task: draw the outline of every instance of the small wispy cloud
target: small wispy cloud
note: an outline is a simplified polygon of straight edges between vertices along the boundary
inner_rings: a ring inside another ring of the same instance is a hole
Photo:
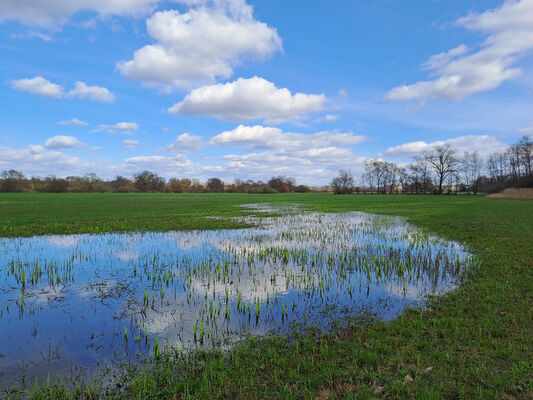
[[[339,119],[339,115],[335,114],[328,114],[323,117],[318,118],[312,121],[316,123],[331,122],[335,122]]]
[[[108,103],[114,102],[115,98],[113,94],[107,88],[100,86],[90,86],[83,82],[79,81],[75,82],[73,90],[66,92],[63,86],[52,82],[40,76],[37,76],[33,78],[26,78],[10,81],[11,87],[14,89],[50,98],[58,98],[71,99],[75,98]]]
[[[136,122],[117,122],[119,123],[108,125],[110,124],[103,124],[99,125],[98,129],[95,130],[95,132],[101,131],[105,131],[109,133],[119,133],[127,135],[131,135],[138,130],[139,126]]]
[[[79,82],[75,82],[75,88],[67,93],[67,97],[72,98],[79,98],[108,103],[114,102],[115,97],[107,88],[99,86],[89,86],[83,82],[77,81]]]
[[[123,140],[122,143],[124,148],[129,150],[133,149],[137,146],[138,146],[140,142],[137,140]]]
[[[51,36],[41,32],[35,31],[31,31],[31,30],[21,34],[12,34],[10,35],[11,39],[36,39],[34,38],[40,39],[46,42],[51,42],[56,40]]]
[[[65,120],[59,121],[56,123],[59,125],[71,125],[88,126],[89,124],[76,118],[73,118],[69,120]]]
[[[50,98],[62,98],[64,95],[64,91],[63,87],[57,84],[51,82],[40,76],[32,78],[27,78],[16,80],[12,80],[10,83],[12,88],[18,90],[27,92],[33,94],[39,95]]]
[[[58,135],[50,138],[46,140],[45,145],[46,149],[51,149],[58,150],[56,149],[75,148],[79,148],[91,150],[99,150],[99,147],[92,147],[76,138],[77,137],[69,136]]]

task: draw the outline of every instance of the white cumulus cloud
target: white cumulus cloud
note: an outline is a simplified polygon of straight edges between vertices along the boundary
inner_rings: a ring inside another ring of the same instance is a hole
[[[122,121],[124,122],[119,122],[115,124],[107,125],[109,124],[103,124],[99,125],[99,128],[95,131],[100,131],[104,130],[110,133],[120,133],[130,135],[137,131],[139,127],[136,122],[128,122]]]
[[[90,146],[76,138],[77,137],[69,136],[58,135],[50,138],[46,140],[45,144],[46,148],[51,149],[77,148],[81,148],[90,149]],[[91,148],[95,150],[99,148],[97,148]]]
[[[247,178],[260,179],[266,179],[275,175],[283,175],[295,177],[299,183],[314,184],[327,184],[339,169],[348,169],[356,172],[362,169],[364,158],[358,157],[347,148],[327,147],[295,151],[297,152],[271,151],[257,152],[245,154],[233,154],[225,155],[221,164],[211,167],[204,167],[206,171],[218,172],[220,176]]]
[[[114,96],[107,88],[99,86],[89,86],[83,82],[77,81],[79,82],[75,82],[75,88],[71,90],[67,93],[67,97],[74,98],[79,98],[88,99],[93,101],[108,102],[106,103],[114,102],[115,98]]]
[[[380,157],[399,159],[409,159],[422,152],[430,149],[435,146],[449,144],[460,156],[465,152],[477,151],[482,158],[496,151],[500,151],[506,148],[506,145],[497,140],[495,137],[488,135],[468,135],[459,137],[429,143],[422,141],[411,142],[396,146],[379,153]]]
[[[518,130],[518,133],[525,135],[533,135],[533,124],[528,126],[527,126]]]
[[[40,76],[37,76],[33,78],[27,78],[16,80],[10,81],[12,88],[19,90],[28,92],[32,94],[40,95],[51,98],[61,98],[64,94],[64,90],[62,86],[55,84]]]
[[[227,154],[222,157],[222,164],[204,167],[206,172],[218,173],[219,176],[238,177],[251,177],[255,179],[265,179],[275,175],[285,175],[294,176],[301,183],[326,183],[335,175],[338,169],[348,169],[356,171],[361,168],[364,160],[353,153],[350,147],[365,140],[364,136],[355,135],[350,132],[346,133],[332,132],[327,131],[308,134],[285,132],[278,128],[258,125],[254,126],[240,125],[233,130],[224,132],[212,138],[210,144],[217,146],[231,146],[240,147],[251,153],[244,154]]]
[[[138,147],[139,141],[137,140],[123,140],[122,143],[124,147],[124,148],[129,150],[134,149],[137,145]]]
[[[52,174],[60,176],[75,175],[82,175],[90,171],[94,171],[98,173],[105,173],[111,169],[103,162],[92,162],[76,157],[66,155],[58,151],[47,151],[43,146],[37,145],[31,145],[26,148],[19,148],[21,149],[0,146],[0,170],[7,169],[14,169],[24,172],[27,176],[38,175],[47,175]]]
[[[158,0],[45,0],[2,0],[0,3],[0,21],[10,20],[14,20],[26,25],[48,28],[58,28],[65,24],[71,17],[79,12],[86,11],[93,12],[105,17],[110,15],[129,16],[143,15],[151,10]]]
[[[238,146],[250,151],[270,149],[274,149],[286,151],[293,151],[297,150],[302,151],[308,149],[350,146],[360,143],[365,140],[364,136],[354,134],[350,132],[346,133],[332,132],[327,131],[308,134],[284,132],[280,128],[260,126],[262,125],[250,126],[239,125],[238,127],[230,131],[223,132],[211,139],[210,143],[217,146]]]
[[[114,128],[118,130],[125,131],[134,131],[138,130],[138,124],[135,122],[119,122],[114,125]]]
[[[89,125],[88,123],[83,121],[76,118],[73,118],[69,120],[63,120],[56,123],[59,125],[74,125],[85,126]]]
[[[112,102],[115,100],[114,96],[107,88],[99,86],[89,86],[83,82],[80,81],[76,82],[73,89],[66,93],[62,86],[51,82],[41,76],[37,76],[33,78],[27,78],[16,80],[12,80],[10,83],[13,89],[24,91],[34,94],[40,95],[51,98],[66,98],[70,99],[75,98],[80,98],[103,102]]]
[[[478,51],[470,52],[466,46],[461,45],[449,51],[432,56],[422,67],[430,71],[434,79],[396,87],[385,95],[385,100],[394,101],[417,99],[423,102],[427,99],[448,98],[458,100],[476,93],[494,89],[506,81],[518,77],[523,71],[519,68],[514,66],[517,60],[533,50],[533,0],[506,0],[501,7],[478,14],[471,14],[456,21],[457,25],[486,36],[485,40]]]
[[[319,123],[328,122],[335,122],[338,120],[339,116],[338,114],[328,114],[323,117],[315,119],[313,122]]]
[[[174,142],[165,148],[165,150],[171,153],[176,154],[194,152],[204,148],[206,144],[204,140],[201,136],[192,135],[188,133],[185,133],[178,136]]]
[[[176,155],[171,157],[151,155],[139,156],[129,158],[124,161],[121,166],[121,170],[134,174],[143,170],[150,170],[167,177],[186,176],[196,177],[201,176],[201,166],[192,162],[182,155]]]
[[[128,78],[141,81],[147,85],[161,85],[168,90],[175,88],[188,88],[195,84],[212,82],[219,78],[229,78],[233,73],[234,66],[249,58],[261,60],[282,49],[282,42],[275,29],[262,22],[255,20],[252,7],[243,0],[216,0],[212,1],[186,1],[193,7],[188,12],[182,13],[176,10],[169,10],[157,12],[147,20],[147,32],[155,42],[138,49],[134,54],[133,59],[117,64],[118,71]]]
[[[319,94],[292,93],[286,88],[278,88],[271,82],[259,77],[255,76],[249,79],[241,78],[229,83],[204,86],[192,91],[180,102],[171,107],[168,111],[172,113],[190,115],[203,115],[231,121],[265,119],[267,123],[277,123],[289,120],[299,119],[310,113],[319,111],[323,109],[326,101],[325,95]]]

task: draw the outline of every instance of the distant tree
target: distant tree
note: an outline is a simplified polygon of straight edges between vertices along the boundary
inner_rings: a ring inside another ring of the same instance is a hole
[[[201,193],[206,191],[206,190],[205,186],[201,184],[200,180],[196,178],[193,178],[189,187],[187,191],[189,192],[196,193]]]
[[[165,191],[169,193],[181,193],[185,192],[185,188],[179,180],[175,178],[171,178],[168,182],[165,188]]]
[[[477,195],[477,183],[481,173],[481,167],[482,163],[478,152],[465,152],[463,156],[459,161],[460,166],[459,167],[460,173],[461,173],[468,192],[472,192]]]
[[[397,182],[398,178],[399,168],[395,163],[389,162],[383,162],[384,178],[384,186],[383,190],[384,194],[387,187],[389,194],[392,194],[395,189],[397,189]]]
[[[106,192],[111,190],[111,186],[100,178],[94,173],[87,173],[83,177],[75,176],[69,176],[65,178],[68,184],[68,191],[77,193],[98,192]]]
[[[192,182],[189,178],[185,178],[185,177],[180,180],[180,183],[183,187],[186,192],[188,192],[189,191],[192,184]]]
[[[87,192],[87,188],[85,183],[82,177],[78,176],[67,176],[65,179],[68,185],[68,190],[69,192],[80,193]]]
[[[207,182],[207,187],[210,192],[219,193],[225,192],[224,191],[224,183],[221,179],[217,178],[209,178]]]
[[[122,176],[116,176],[114,180],[110,182],[109,183],[113,191],[122,193],[129,192],[134,192],[135,190],[134,182],[132,180]]]
[[[22,172],[12,169],[10,170],[5,170],[0,173],[1,182],[0,187],[0,191],[5,192],[20,192],[24,190],[25,184],[25,176]]]
[[[366,160],[364,164],[364,169],[366,171],[362,174],[361,179],[365,195],[367,192],[367,187],[369,190],[371,194],[373,192],[374,184],[375,184],[374,180],[374,176],[372,167],[371,162],[370,160]]]
[[[436,175],[438,184],[438,193],[443,194],[443,184],[448,177],[456,172],[457,163],[458,161],[454,151],[449,144],[437,145],[430,150],[422,153],[422,156]]]
[[[296,186],[296,181],[293,177],[278,176],[274,176],[268,181],[267,185],[272,188],[281,193],[285,193],[289,192],[294,191],[294,187]]]
[[[402,167],[398,167],[397,170],[398,183],[402,190],[402,193],[405,193],[408,180],[408,176],[406,168]]]
[[[516,144],[510,146],[506,149],[505,154],[507,158],[510,169],[511,175],[512,180],[517,180],[521,177],[522,173],[521,164],[521,154],[520,147]]]
[[[242,193],[246,193],[251,185],[255,183],[251,180],[247,181],[243,181],[240,179],[235,179],[233,184],[233,188],[235,192]]]
[[[285,184],[288,186],[289,190],[289,192],[293,192],[295,187],[296,187],[296,179],[292,177],[287,177],[285,180]]]
[[[295,192],[300,193],[306,193],[311,192],[311,188],[309,186],[305,185],[299,185],[294,188],[294,190]]]
[[[42,179],[39,177],[32,176],[31,179],[28,180],[29,190],[33,192],[43,192],[44,183]]]
[[[255,184],[249,187],[247,191],[247,193],[252,194],[274,194],[278,193],[278,191],[267,185],[263,183],[264,184]]]
[[[42,191],[52,193],[62,193],[67,191],[69,185],[67,180],[62,178],[57,177],[54,175],[50,175],[44,179],[44,184],[41,189]]]
[[[330,185],[335,194],[349,194],[353,193],[354,187],[354,179],[349,171],[340,170],[337,177],[333,178],[333,179]]]
[[[430,176],[430,169],[429,164],[423,156],[419,155],[414,157],[414,162],[408,165],[411,172],[411,180],[414,187],[414,191],[416,194],[421,193],[425,194],[428,190],[432,186]]]
[[[531,137],[527,136],[523,136],[517,144],[522,166],[524,170],[524,175],[533,175],[533,141]]]
[[[150,171],[145,170],[145,171],[138,173],[134,175],[134,186],[141,192],[160,192],[164,191],[165,184],[165,180],[161,177],[154,173]]]

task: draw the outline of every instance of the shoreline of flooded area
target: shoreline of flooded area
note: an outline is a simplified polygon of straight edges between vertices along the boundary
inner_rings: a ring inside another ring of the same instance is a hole
[[[444,293],[456,287],[457,278],[476,261],[461,245],[424,232],[399,218],[356,212],[330,214],[306,211],[296,208],[277,208],[265,205],[249,207],[256,215],[239,218],[254,227],[245,229],[209,231],[58,235],[0,240],[0,386],[6,386],[43,380],[60,372],[65,377],[96,370],[107,362],[134,361],[172,348],[189,349],[205,346],[228,346],[249,334],[262,335],[272,332],[284,333],[307,327],[327,329],[333,321],[368,313],[386,320],[394,318],[408,306],[423,306],[425,295]],[[281,214],[277,216],[260,215],[269,212]]]

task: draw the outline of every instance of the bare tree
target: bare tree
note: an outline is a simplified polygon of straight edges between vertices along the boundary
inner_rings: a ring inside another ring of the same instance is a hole
[[[528,136],[523,136],[517,145],[521,161],[524,171],[524,175],[533,175],[533,140]]]
[[[443,184],[449,176],[455,173],[457,164],[457,159],[454,151],[448,143],[444,145],[437,145],[432,149],[421,154],[423,158],[427,161],[437,178],[438,184],[438,193],[443,194]]]
[[[338,176],[333,179],[331,183],[331,186],[335,194],[349,194],[353,193],[354,183],[354,179],[349,171],[340,170]]]
[[[179,181],[180,183],[183,187],[186,192],[188,192],[192,184],[192,183],[191,179],[184,177]]]
[[[207,182],[207,187],[210,192],[219,193],[223,193],[224,191],[224,183],[221,179],[217,178],[209,178]]]
[[[20,192],[24,190],[24,186],[26,178],[22,172],[12,169],[10,170],[5,170],[0,173],[0,191],[5,192]]]
[[[123,176],[116,176],[114,180],[109,183],[112,189],[116,192],[133,192],[135,189],[133,181]]]
[[[138,173],[134,175],[134,186],[141,192],[163,192],[165,185],[165,179],[153,172],[145,170],[145,171]]]
[[[296,185],[296,181],[293,177],[278,176],[274,176],[268,181],[267,185],[272,188],[281,193],[293,192]]]
[[[384,176],[384,194],[385,192],[385,187],[388,187],[389,194],[392,194],[394,189],[396,188],[398,177],[399,168],[395,163],[389,162],[383,162]]]
[[[365,173],[364,173],[362,178],[364,182],[366,182],[370,190],[371,195],[372,194],[374,185],[375,183],[375,179],[372,164],[373,160],[366,160],[364,164]],[[366,193],[366,188],[365,190],[365,195]]]
[[[464,155],[460,161],[460,168],[459,168],[465,184],[469,193],[472,192],[475,194],[477,193],[477,182],[481,172],[481,167],[482,163],[478,152],[465,152]]]
[[[498,165],[498,160],[497,162],[498,155],[497,153],[493,153],[488,156],[486,166],[490,179],[495,183],[498,179],[499,174]]]
[[[405,167],[399,167],[397,168],[398,180],[399,186],[401,187],[403,195],[405,193],[408,179],[408,175]],[[397,192],[398,194],[398,190],[397,188]]]
[[[490,154],[487,160],[487,168],[490,177],[493,182],[503,182],[510,173],[509,160],[505,152],[496,152],[491,154]]]
[[[425,194],[426,193],[430,177],[429,165],[425,158],[419,155],[416,155],[413,163],[409,164],[409,170],[411,171],[410,178],[414,187],[414,192],[417,194],[421,193]]]
[[[512,177],[513,180],[518,180],[521,176],[521,157],[520,147],[517,145],[510,145],[505,152]]]
[[[165,188],[165,192],[174,193],[183,193],[185,190],[184,186],[181,183],[179,179],[175,178],[170,178]]]

